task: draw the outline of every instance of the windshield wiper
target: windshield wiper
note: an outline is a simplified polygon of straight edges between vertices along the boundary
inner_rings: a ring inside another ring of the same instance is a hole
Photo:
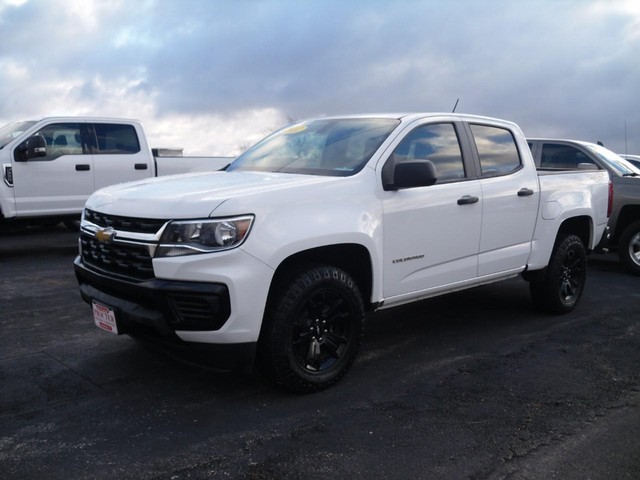
[[[626,177],[636,177],[640,175],[637,173],[626,173],[621,176]]]

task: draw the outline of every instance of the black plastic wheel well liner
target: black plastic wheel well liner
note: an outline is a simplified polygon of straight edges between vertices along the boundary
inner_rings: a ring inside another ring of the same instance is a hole
[[[562,223],[556,237],[556,245],[566,235],[572,234],[578,236],[587,250],[588,250],[593,233],[592,221],[590,217],[586,216],[579,216],[577,217],[569,218]]]
[[[615,227],[612,232],[612,237],[611,241],[614,242],[618,239],[624,230],[631,224],[640,219],[640,205],[627,205],[622,208],[618,217]]]
[[[370,302],[371,297],[373,276],[372,271],[372,261],[368,250],[364,246],[357,244],[338,244],[315,248],[297,253],[287,258],[278,266],[270,287],[269,298],[272,298],[273,291],[283,278],[301,271],[314,264],[321,264],[334,266],[343,270],[353,278],[357,285],[367,309],[373,308]]]
[[[538,281],[544,278],[549,262],[554,251],[565,236],[570,235],[575,235],[580,238],[587,251],[588,249],[589,241],[592,235],[592,224],[591,219],[587,216],[580,216],[567,219],[561,225],[557,233],[553,249],[549,254],[549,258],[545,268],[537,270],[526,270],[522,273],[522,277],[528,281]]]

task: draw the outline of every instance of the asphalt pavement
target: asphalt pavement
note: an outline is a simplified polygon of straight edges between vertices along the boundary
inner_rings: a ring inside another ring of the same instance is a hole
[[[94,327],[90,307],[81,300],[71,265],[77,250],[77,234],[58,227],[0,233],[0,478],[5,479],[426,479],[630,479],[640,479],[640,279],[624,272],[613,254],[590,256],[587,288],[576,311],[560,317],[540,314],[531,307],[526,281],[516,279],[370,314],[359,358],[345,378],[329,390],[309,395],[293,395],[280,390],[260,375],[222,375],[180,361],[127,336],[113,336]]]

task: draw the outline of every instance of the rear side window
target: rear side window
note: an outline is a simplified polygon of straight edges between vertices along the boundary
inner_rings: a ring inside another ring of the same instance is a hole
[[[521,160],[511,131],[498,127],[482,125],[470,125],[471,130],[474,138],[480,162],[482,176],[496,176],[509,174],[521,168]]]
[[[97,154],[133,154],[140,151],[140,146],[137,134],[133,125],[119,124],[94,124],[95,131],[97,142]]]
[[[542,148],[541,160],[540,167],[546,169],[578,169],[579,163],[585,163],[594,164],[594,162],[585,154],[576,148],[568,145],[545,143]]]

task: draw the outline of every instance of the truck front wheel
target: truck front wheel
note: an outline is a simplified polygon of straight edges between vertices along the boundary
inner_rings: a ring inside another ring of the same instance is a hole
[[[548,266],[542,279],[530,281],[530,292],[534,305],[544,311],[556,314],[568,313],[575,308],[583,292],[586,280],[587,261],[585,248],[580,238],[575,235],[564,235],[559,237],[553,250]]]
[[[618,246],[618,254],[621,262],[628,271],[636,275],[640,275],[640,221],[636,221],[625,228],[620,236]]]
[[[347,273],[336,267],[324,265],[313,265],[285,280],[275,292],[265,319],[265,323],[260,342],[261,361],[267,373],[279,384],[293,392],[310,392],[323,389],[337,382],[347,371],[354,361],[358,351],[363,331],[364,307],[360,292],[355,282]]]

